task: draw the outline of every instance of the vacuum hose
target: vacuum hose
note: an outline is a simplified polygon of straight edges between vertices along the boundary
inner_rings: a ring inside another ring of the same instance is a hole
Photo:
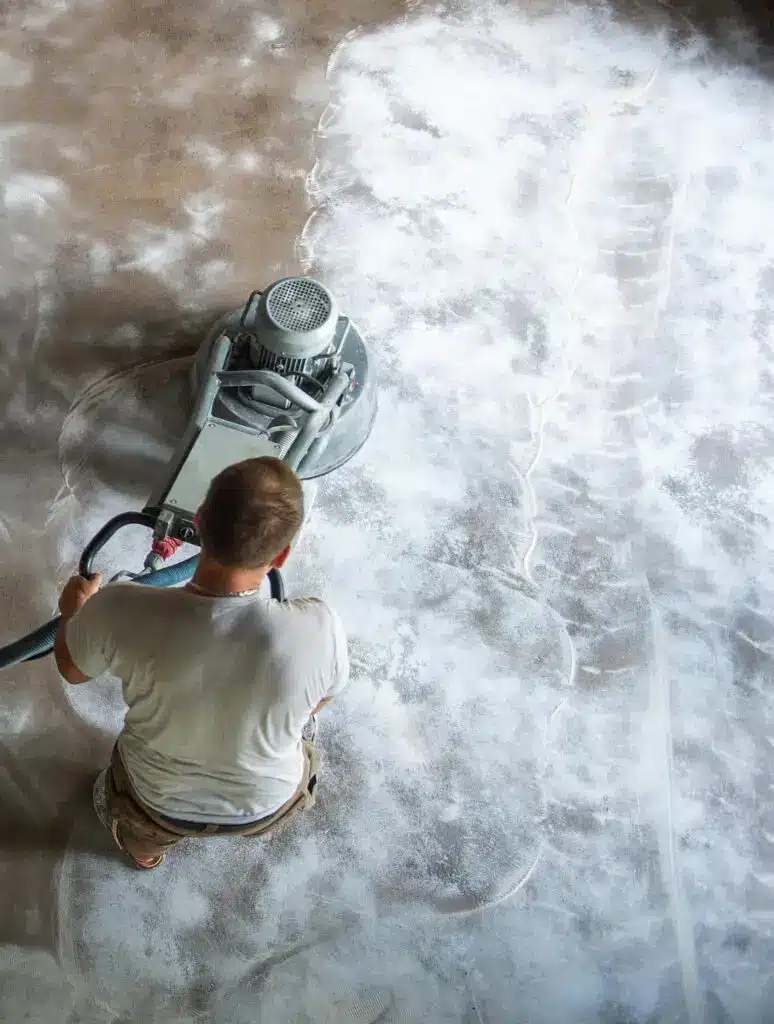
[[[20,639],[0,648],[0,670],[47,656],[52,652],[60,618],[57,616]],[[127,512],[113,518],[98,532],[83,551],[79,565],[79,574],[85,578],[92,578],[94,558],[108,540],[120,529],[128,525],[143,525],[153,529],[156,517],[144,512]],[[156,587],[171,587],[182,583],[193,577],[199,558],[198,554],[181,562],[139,575],[132,581],[138,584]],[[278,570],[272,569],[268,573],[271,599],[285,601],[284,582]]]

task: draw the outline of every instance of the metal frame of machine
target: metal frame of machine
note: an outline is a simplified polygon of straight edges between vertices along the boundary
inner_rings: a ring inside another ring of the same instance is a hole
[[[175,539],[197,544],[194,518],[212,478],[228,465],[250,457],[270,455],[284,459],[305,483],[325,475],[344,464],[358,452],[370,433],[377,410],[375,382],[370,356],[359,330],[348,317],[340,315],[332,295],[314,278],[295,277],[277,280],[264,291],[253,291],[243,308],[221,318],[209,332],[192,366],[191,383],[196,395],[194,409],[186,431],[170,461],[164,481],[155,489],[143,511],[156,517],[154,539]],[[284,302],[271,302],[277,292],[284,293]]]

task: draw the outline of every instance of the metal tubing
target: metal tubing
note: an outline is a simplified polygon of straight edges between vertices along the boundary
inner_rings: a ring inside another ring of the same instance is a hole
[[[204,371],[206,385],[201,391],[193,415],[193,421],[199,430],[204,425],[210,413],[218,391],[218,377],[227,361],[231,346],[231,340],[223,333],[213,346],[210,357]]]
[[[206,383],[200,392],[191,418],[182,438],[167,465],[164,479],[149,498],[148,505],[153,506],[160,505],[168,492],[175,477],[193,442],[209,417],[218,392],[217,373],[226,365],[231,349],[231,342],[226,334],[221,334],[219,338],[214,342],[204,371]]]
[[[217,384],[222,387],[241,387],[259,385],[266,385],[279,395],[296,404],[306,412],[312,413],[320,409],[320,402],[313,398],[296,385],[275,372],[263,370],[249,370],[247,371],[238,371],[218,372],[217,377]]]
[[[324,426],[333,408],[346,391],[350,385],[350,377],[346,374],[339,372],[332,377],[321,401],[318,410],[310,415],[284,458],[295,472],[307,454],[311,446]]]

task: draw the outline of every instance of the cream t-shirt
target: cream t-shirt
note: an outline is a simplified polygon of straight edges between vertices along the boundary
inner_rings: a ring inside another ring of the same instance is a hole
[[[199,822],[237,823],[270,815],[294,794],[304,771],[301,732],[311,712],[323,698],[338,695],[348,682],[349,668],[346,637],[339,617],[328,604],[315,597],[278,602],[255,595],[210,598],[184,589],[161,590],[133,583],[116,583],[99,590],[67,624],[66,639],[72,660],[83,674],[93,678],[107,672],[121,679],[127,711],[117,746],[138,796],[154,810],[170,817]]]

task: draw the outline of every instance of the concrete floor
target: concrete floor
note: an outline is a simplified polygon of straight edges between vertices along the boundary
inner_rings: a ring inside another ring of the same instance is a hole
[[[319,806],[289,834],[264,842],[218,839],[180,849],[159,872],[136,874],[116,856],[90,810],[90,789],[122,720],[120,692],[110,679],[67,690],[48,661],[0,675],[0,1019],[12,1022],[322,1022],[457,1021],[469,1024],[764,1024],[774,1020],[774,806],[771,785],[774,576],[771,569],[774,94],[764,12],[635,2],[631,6],[366,2],[156,3],[44,0],[4,8],[0,25],[0,191],[2,206],[0,600],[9,641],[47,619],[83,544],[110,515],[144,501],[186,419],[186,360],[213,318],[285,272],[311,271],[326,281],[375,344],[382,408],[367,449],[322,486],[313,519],[286,576],[291,593],[324,592],[339,606],[352,638],[353,686],[320,724],[326,771]],[[145,538],[130,534],[106,552],[104,569],[139,566]]]

